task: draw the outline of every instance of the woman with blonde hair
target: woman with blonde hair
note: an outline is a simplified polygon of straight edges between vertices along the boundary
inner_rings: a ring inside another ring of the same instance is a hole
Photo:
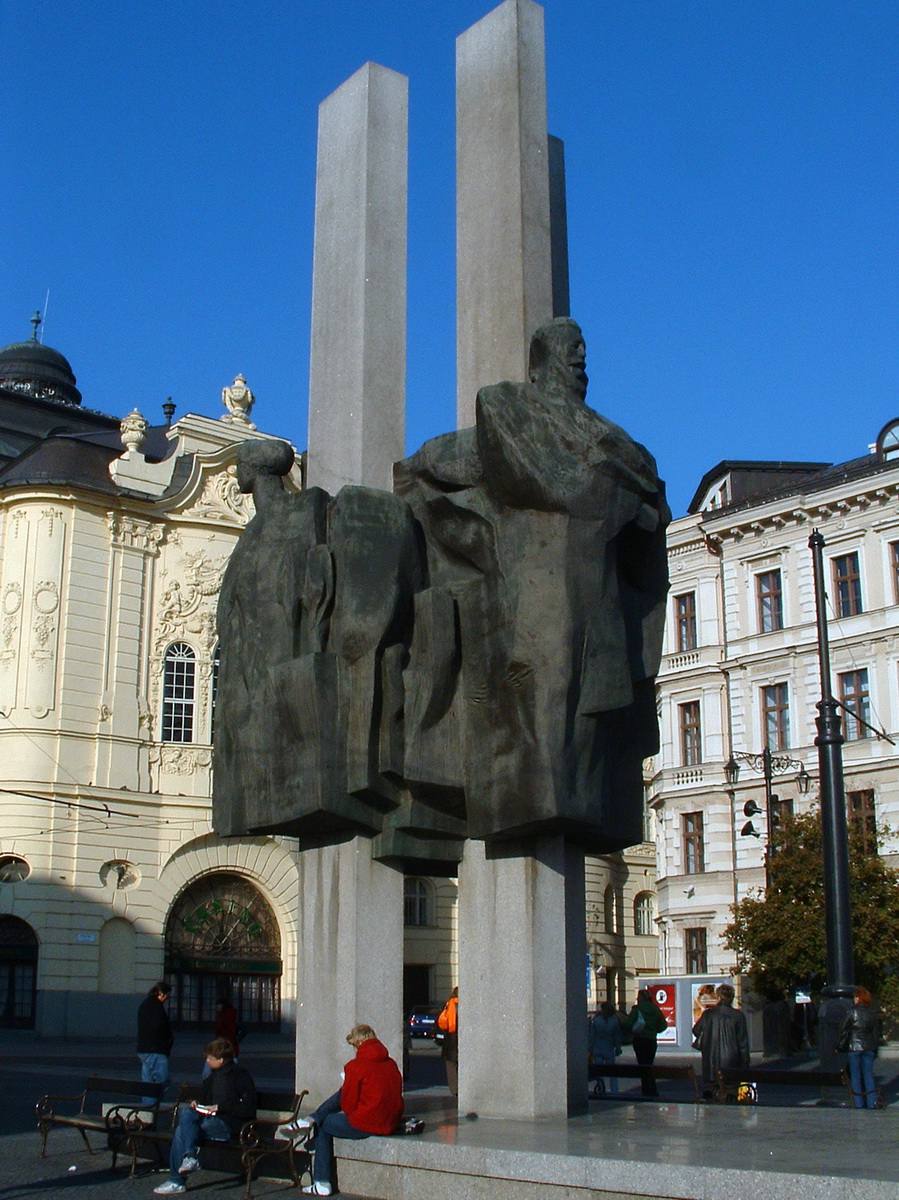
[[[335,1195],[333,1138],[363,1139],[373,1135],[388,1135],[396,1131],[403,1113],[402,1077],[396,1064],[368,1024],[358,1024],[346,1035],[346,1040],[356,1051],[355,1057],[345,1064],[343,1087],[326,1100],[307,1118],[300,1118],[278,1131],[292,1137],[305,1128],[311,1132],[305,1148],[313,1151],[313,1183],[301,1189],[304,1194],[327,1196]]]
[[[877,1018],[872,1006],[872,996],[869,990],[861,985],[855,988],[853,1008],[844,1019],[837,1044],[839,1050],[848,1052],[848,1064],[855,1108],[874,1109],[877,1105],[877,1094],[873,1066],[879,1042],[879,1034]]]

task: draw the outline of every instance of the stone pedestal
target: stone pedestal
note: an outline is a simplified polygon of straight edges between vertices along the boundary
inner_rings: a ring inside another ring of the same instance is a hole
[[[335,495],[347,483],[392,490],[392,465],[404,454],[406,306],[406,242],[408,81],[405,76],[369,62],[324,101],[319,109],[310,370],[307,483]]]
[[[298,1089],[308,1088],[313,1107],[340,1087],[340,1071],[354,1053],[344,1037],[357,1022],[371,1025],[399,1065],[402,1061],[403,874],[371,859],[371,840],[357,836],[337,845],[303,851],[299,854],[300,898],[300,926],[298,955],[296,1080]]]
[[[524,846],[508,847],[508,857],[486,857],[484,842],[467,841],[459,876],[459,1112],[516,1119],[558,1117],[587,1110],[587,1054],[585,968],[585,897],[584,853],[557,836],[537,839]]]

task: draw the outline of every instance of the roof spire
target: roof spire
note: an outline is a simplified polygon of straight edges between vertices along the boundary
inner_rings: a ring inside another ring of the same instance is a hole
[[[34,342],[38,342],[38,329],[42,322],[42,318],[40,310],[35,310],[34,314],[30,320],[33,327],[32,340]]]

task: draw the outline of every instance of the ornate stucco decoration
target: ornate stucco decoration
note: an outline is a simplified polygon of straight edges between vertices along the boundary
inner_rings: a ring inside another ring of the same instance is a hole
[[[9,582],[4,590],[0,607],[2,614],[2,624],[0,624],[0,661],[8,661],[15,658],[22,603],[22,588],[18,582]]]
[[[140,450],[145,439],[148,423],[139,411],[135,408],[120,422],[121,440],[128,454]]]
[[[42,580],[35,584],[32,601],[33,612],[32,625],[33,636],[31,656],[38,670],[44,670],[54,655],[51,646],[51,640],[56,630],[59,595],[57,583],[50,580]]]
[[[255,396],[247,385],[246,379],[243,374],[238,374],[231,385],[222,389],[221,400],[227,411],[220,419],[224,421],[242,425],[251,430],[257,428],[249,419],[249,414],[255,401]]]
[[[215,618],[215,606],[228,556],[223,554],[211,560],[203,549],[184,553],[181,578],[172,579],[162,595],[157,613],[153,655],[161,656],[169,643],[190,634],[209,655],[214,647],[216,639]]]
[[[163,526],[113,512],[108,512],[107,519],[112,545],[137,549],[154,556],[158,554],[159,548],[167,536]]]
[[[242,527],[246,525],[255,513],[252,497],[240,492],[237,482],[235,466],[231,465],[208,476],[204,482],[202,491],[196,503],[179,514],[185,517],[204,517],[236,524]]]
[[[211,751],[207,748],[188,745],[177,745],[165,744],[150,752],[149,760],[151,766],[157,766],[163,771],[176,775],[187,776],[211,766]]]

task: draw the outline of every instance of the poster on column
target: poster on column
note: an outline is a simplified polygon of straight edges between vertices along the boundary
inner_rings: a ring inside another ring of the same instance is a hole
[[[671,980],[645,985],[667,1021],[667,1028],[658,1035],[657,1042],[677,1042],[677,1028],[676,1024],[677,1012],[675,983]]]

